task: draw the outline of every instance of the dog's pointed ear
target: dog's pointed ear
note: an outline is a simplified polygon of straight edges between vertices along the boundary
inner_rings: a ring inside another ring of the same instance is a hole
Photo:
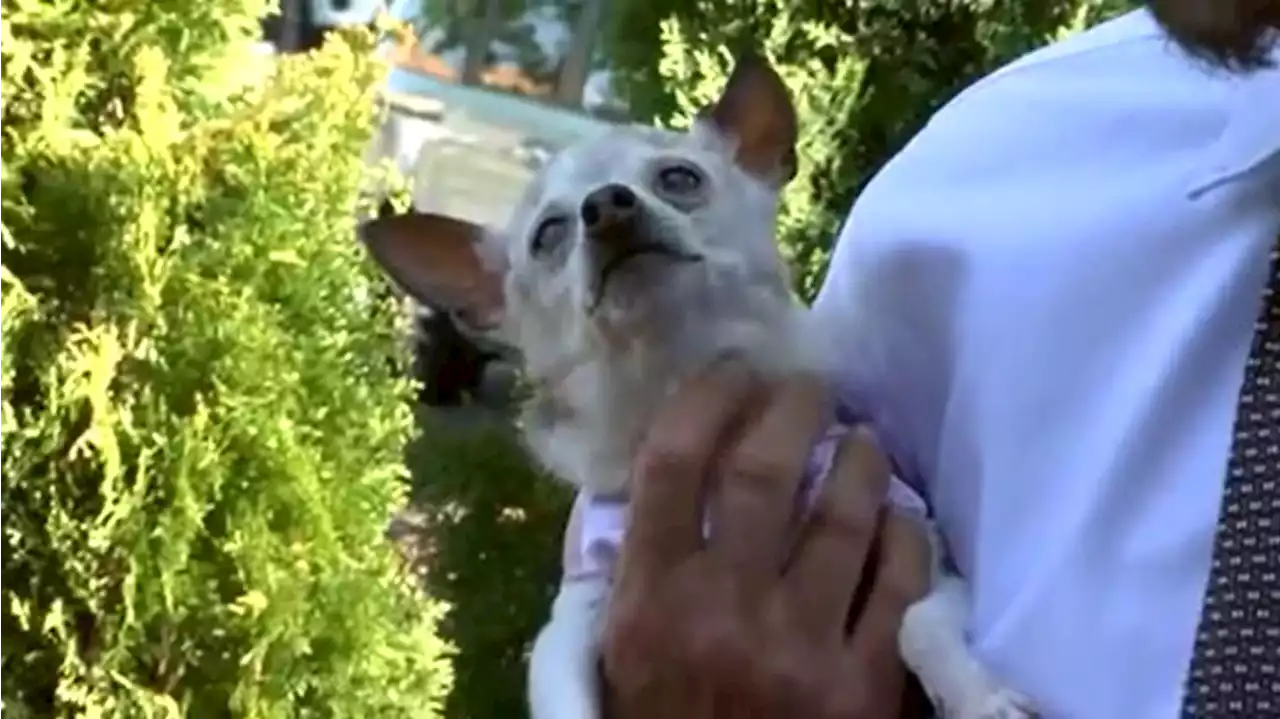
[[[738,165],[759,178],[781,185],[793,177],[796,170],[795,147],[798,135],[798,118],[789,91],[779,75],[764,57],[749,50],[739,55],[720,97],[700,114],[700,120],[710,123],[720,134],[733,141]]]
[[[411,212],[404,214],[380,217],[362,224],[358,233],[373,257],[394,281],[418,301],[428,306],[457,313],[463,321],[478,330],[492,329],[500,323],[505,307],[503,284],[505,273],[495,253],[486,252],[484,228],[462,220],[442,215]]]

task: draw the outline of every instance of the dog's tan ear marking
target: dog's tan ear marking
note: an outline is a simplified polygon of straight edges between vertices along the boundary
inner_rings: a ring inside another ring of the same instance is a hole
[[[753,52],[740,54],[719,99],[702,113],[722,133],[736,140],[736,160],[742,168],[761,178],[781,183],[795,175],[795,146],[798,134],[798,119],[789,91],[778,74],[765,58]]]
[[[375,259],[394,281],[417,300],[429,306],[454,312],[475,329],[491,329],[499,323],[504,307],[503,272],[482,254],[483,229],[466,221],[442,215],[410,212],[405,214],[377,218],[361,225],[359,235]]]

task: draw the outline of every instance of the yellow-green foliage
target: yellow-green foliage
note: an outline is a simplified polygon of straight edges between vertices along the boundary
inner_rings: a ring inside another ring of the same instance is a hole
[[[271,61],[248,51],[264,3],[258,0],[3,1],[3,583],[3,712],[13,716],[406,717],[435,715],[450,679],[435,632],[439,608],[410,585],[383,534],[389,512],[404,500],[402,453],[412,428],[405,383],[394,363],[400,345],[393,306],[353,238],[353,219],[376,76],[367,33],[333,43],[313,57]]]

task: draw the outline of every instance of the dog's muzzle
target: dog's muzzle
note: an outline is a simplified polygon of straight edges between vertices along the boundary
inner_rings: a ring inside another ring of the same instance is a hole
[[[624,185],[613,183],[598,188],[585,197],[579,210],[585,235],[595,244],[604,247],[615,247],[634,242],[639,232],[644,211],[640,200],[632,190]]]
[[[610,183],[595,190],[584,198],[580,210],[584,233],[589,242],[599,270],[591,307],[593,311],[598,307],[604,296],[608,282],[618,271],[632,260],[644,256],[656,256],[665,257],[677,262],[696,262],[704,259],[701,255],[685,249],[653,231],[654,224],[649,211],[634,191],[622,184]]]

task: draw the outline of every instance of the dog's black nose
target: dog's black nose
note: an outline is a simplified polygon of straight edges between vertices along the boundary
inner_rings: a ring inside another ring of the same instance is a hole
[[[634,192],[624,185],[613,183],[601,187],[590,193],[582,202],[580,213],[585,233],[593,239],[602,239],[615,238],[626,234],[633,226],[638,215],[639,201]]]

